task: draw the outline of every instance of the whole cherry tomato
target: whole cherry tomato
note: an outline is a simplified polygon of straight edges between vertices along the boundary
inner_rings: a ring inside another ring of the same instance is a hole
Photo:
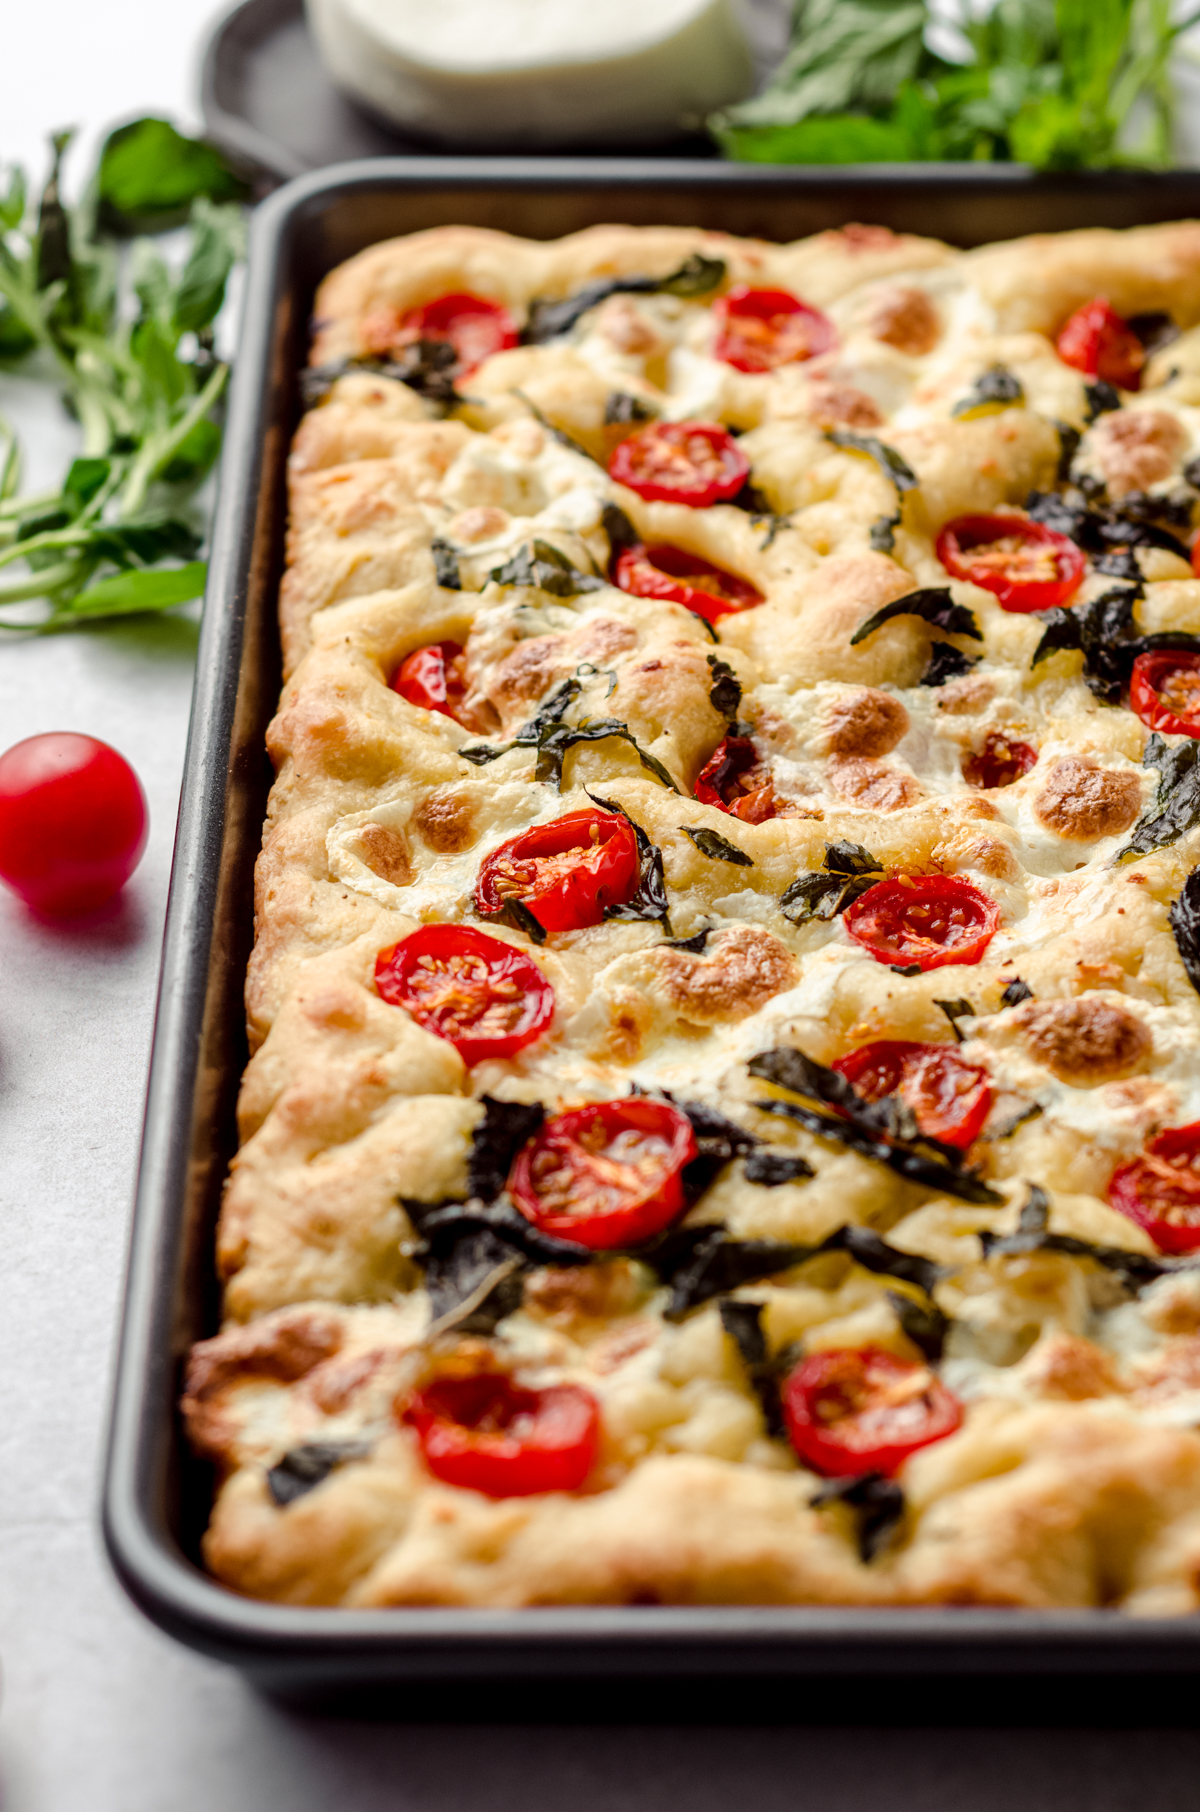
[[[512,900],[527,908],[546,932],[562,932],[601,923],[605,907],[626,902],[636,889],[640,866],[638,844],[631,824],[617,814],[588,809],[570,813],[548,824],[536,826],[501,844],[483,860],[475,893],[476,911],[485,916],[500,914]]]
[[[391,688],[410,703],[447,716],[457,721],[465,689],[463,648],[458,644],[448,641],[418,648],[402,662],[390,682]]]
[[[785,1423],[792,1446],[804,1464],[829,1477],[875,1472],[892,1475],[910,1454],[955,1432],[963,1420],[963,1405],[926,1366],[912,1363],[876,1347],[827,1350],[805,1360],[786,1378],[781,1394]]]
[[[982,789],[1000,788],[1012,785],[1035,766],[1037,759],[1037,750],[1021,741],[1010,738],[1002,732],[993,732],[988,735],[981,751],[968,755],[963,762],[963,775],[968,785]]]
[[[1127,322],[1113,309],[1106,298],[1097,297],[1080,307],[1067,321],[1058,335],[1056,346],[1059,358],[1066,364],[1088,376],[1095,377],[1126,391],[1135,391],[1139,388],[1146,355],[1142,344]]]
[[[625,549],[618,557],[614,571],[615,585],[633,595],[678,603],[713,624],[728,614],[756,607],[764,601],[761,593],[746,581],[676,547],[661,545],[646,547],[639,545]]]
[[[456,292],[402,313],[387,308],[367,317],[362,329],[365,351],[381,356],[393,355],[420,341],[448,342],[454,349],[456,362],[453,375],[456,381],[470,374],[489,357],[520,343],[515,321],[503,306],[466,292]]]
[[[832,1065],[867,1102],[896,1095],[912,1110],[921,1132],[930,1138],[965,1150],[980,1133],[991,1107],[992,1094],[986,1069],[963,1060],[952,1046],[897,1040],[882,1040],[860,1047]]]
[[[609,463],[609,476],[645,499],[678,503],[700,509],[733,497],[741,490],[750,473],[750,465],[733,436],[719,424],[696,422],[658,422],[618,443]]]
[[[1077,592],[1086,572],[1086,557],[1070,538],[1026,517],[1010,514],[970,514],[955,519],[945,525],[936,540],[937,558],[952,576],[970,582],[992,593],[1005,610],[1016,613],[1036,612],[1065,604]]]
[[[1138,655],[1133,664],[1130,685],[1130,707],[1148,728],[1164,734],[1200,738],[1200,652],[1157,650]]]
[[[401,1410],[401,1419],[416,1429],[428,1469],[442,1482],[497,1498],[576,1490],[584,1483],[594,1463],[599,1437],[599,1408],[592,1394],[577,1385],[562,1384],[540,1389],[521,1388],[503,1373],[484,1372],[469,1376],[436,1379],[415,1392]]]
[[[924,971],[950,964],[973,964],[980,961],[999,924],[999,908],[986,894],[962,878],[936,875],[889,879],[868,889],[843,915],[848,934],[878,962],[903,967],[915,965]]]
[[[146,846],[148,817],[145,795],[134,770],[114,748],[90,736],[64,732],[36,735],[13,746],[0,759],[0,878],[34,910],[52,917],[76,916],[94,910],[115,895],[132,874]]]
[[[1178,1256],[1200,1249],[1200,1122],[1159,1132],[1148,1141],[1141,1156],[1119,1166],[1110,1181],[1109,1192],[1111,1204],[1147,1232],[1161,1251]]]
[[[773,783],[762,766],[758,752],[750,738],[730,734],[722,740],[697,777],[693,795],[699,802],[715,806],[746,822],[761,823],[777,816]]]
[[[665,1102],[636,1097],[573,1110],[547,1121],[515,1158],[508,1189],[519,1211],[543,1231],[599,1251],[643,1243],[667,1227],[686,1207],[682,1171],[697,1153],[694,1131],[685,1115]]]
[[[762,373],[786,364],[807,360],[833,348],[837,343],[836,331],[827,317],[787,291],[737,285],[714,303],[712,313],[718,328],[713,350],[715,358],[745,372]]]
[[[455,1045],[466,1066],[511,1056],[540,1037],[553,1019],[555,1000],[553,989],[538,965],[519,949],[473,927],[428,924],[379,954],[375,968],[376,989],[382,999],[407,1011],[421,1026]]]

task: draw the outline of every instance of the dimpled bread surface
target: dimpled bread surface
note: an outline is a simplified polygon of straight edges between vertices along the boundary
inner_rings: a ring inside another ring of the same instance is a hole
[[[1070,647],[1030,665],[1046,624],[944,570],[934,546],[946,521],[1087,481],[1090,495],[1200,499],[1183,474],[1200,447],[1200,223],[1029,239],[969,252],[867,226],[780,246],[687,229],[598,228],[543,245],[480,229],[443,228],[373,247],[329,275],[318,294],[312,361],[328,378],[293,442],[287,568],[279,599],[286,682],[268,742],[276,773],[259,861],[240,1133],[218,1231],[225,1324],[191,1356],[184,1407],[192,1441],[220,1478],[204,1554],[214,1575],[243,1594],[306,1605],[520,1606],[571,1603],[1115,1606],[1144,1615],[1200,1609],[1200,1272],[1123,1271],[1112,1254],[1155,1259],[1152,1239],[1107,1201],[1111,1174],[1159,1128],[1200,1120],[1200,1002],[1178,952],[1168,913],[1200,855],[1195,831],[1138,860],[1117,859],[1159,788],[1138,717],[1095,698]],[[724,1296],[759,1305],[768,1356],[870,1346],[934,1368],[966,1406],[961,1427],[899,1467],[900,1511],[869,1560],[854,1505],[829,1499],[772,1422],[714,1297],[667,1318],[667,1290],[634,1253],[574,1269],[526,1268],[520,1304],[487,1334],[433,1326],[411,1203],[462,1200],[484,1096],[561,1110],[627,1095],[632,1088],[715,1109],[813,1174],[767,1185],[727,1161],[686,1213],[733,1238],[818,1247],[848,1225],[937,1268],[929,1293],[834,1246]],[[501,841],[590,804],[593,793],[624,810],[661,852],[670,924],[612,920],[533,943],[514,925],[486,926],[539,964],[556,995],[550,1031],[513,1058],[475,1065],[375,991],[375,959],[422,924],[471,925],[479,865]],[[767,1110],[749,1060],[783,1045],[826,1065],[877,1038],[944,1044],[988,1071],[994,1107],[965,1161],[995,1199],[973,1204]],[[600,1454],[580,1491],[493,1499],[433,1478],[402,1405],[431,1368],[474,1355],[531,1385],[582,1384],[600,1405]],[[361,360],[372,321],[462,291],[504,304],[520,328],[534,303],[612,276],[664,277],[696,253],[725,265],[719,286],[700,295],[615,292],[557,338],[496,353],[438,404]],[[854,943],[841,917],[796,919],[781,897],[842,839],[864,847],[888,874],[962,876],[996,904],[1000,925],[981,961],[902,975]],[[569,596],[489,577],[538,540],[586,575],[609,575],[613,503],[645,544],[672,544],[752,583],[764,601],[708,627],[687,609],[604,585]],[[639,425],[612,398],[635,398],[642,417],[725,423],[752,466],[750,505],[647,502],[607,476],[614,447]],[[1056,356],[1054,336],[1075,308],[1099,295],[1126,316],[1163,311],[1181,331],[1116,409],[1096,415],[1086,379]],[[759,375],[713,357],[713,298],[736,283],[792,291],[834,323],[834,349]],[[715,658],[731,668],[776,814],[752,823],[692,797],[697,777],[730,727],[713,697]],[[582,685],[572,716],[615,717],[632,733],[571,748],[556,791],[527,745],[473,766],[463,746],[502,744],[570,677]],[[1137,548],[1138,631],[1200,633],[1200,583],[1177,550]],[[389,684],[407,654],[441,640],[466,648],[465,724],[406,702]],[[979,640],[902,613],[851,646],[863,621],[906,593],[943,586],[975,616]],[[1031,769],[1004,787],[969,785],[963,768],[997,735],[1037,751]],[[288,1454],[316,1443],[337,1459],[311,1487],[280,1503],[267,1476]],[[1014,1233],[1032,1185],[1044,1193],[1051,1241],[988,1254],[989,1238]],[[981,413],[961,406],[995,366],[1018,380],[1019,401]],[[902,490],[877,459],[837,434],[885,443],[916,479]],[[941,1354],[914,1342],[909,1306],[946,1321]],[[937,645],[977,662],[942,685],[925,680]],[[454,556],[461,588],[440,585],[433,541]],[[684,830],[716,832],[727,853],[708,855]],[[1079,600],[1115,584],[1091,565]]]

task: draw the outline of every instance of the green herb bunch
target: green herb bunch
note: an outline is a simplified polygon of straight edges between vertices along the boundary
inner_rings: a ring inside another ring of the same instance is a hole
[[[0,186],[0,372],[22,369],[57,383],[65,406],[81,425],[82,447],[58,489],[21,496],[21,458],[15,435],[0,418],[0,607],[44,599],[41,616],[0,616],[0,628],[47,632],[187,602],[204,590],[203,521],[194,499],[221,446],[220,408],[229,368],[215,356],[212,325],[223,303],[230,271],[243,253],[242,186],[210,148],[181,136],[165,121],[144,118],[110,135],[81,205],[68,209],[60,195],[61,164],[72,134],[55,136],[52,172],[35,208],[29,204],[24,172],[14,169]],[[146,238],[136,238],[123,260],[120,240],[186,224],[189,238],[180,268],[173,268]]]
[[[1171,163],[1174,104],[1170,67],[1180,34],[1198,22],[1200,11],[1172,20],[1171,0],[1000,0],[982,17],[967,16],[959,28],[963,61],[951,62],[929,49],[929,32],[936,19],[927,0],[796,0],[791,47],[765,92],[709,121],[726,154],[741,160],[812,164],[932,160],[1015,160],[1046,170],[1120,166],[1165,167]]]

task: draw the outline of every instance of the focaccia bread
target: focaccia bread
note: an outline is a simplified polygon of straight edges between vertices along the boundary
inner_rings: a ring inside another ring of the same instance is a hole
[[[325,280],[292,462],[288,564],[279,602],[287,681],[268,743],[277,770],[259,867],[240,1135],[218,1232],[226,1325],[193,1351],[184,1403],[191,1438],[221,1479],[204,1552],[215,1575],[243,1593],[304,1604],[786,1603],[1119,1606],[1143,1614],[1200,1609],[1200,585],[1189,554],[1200,498],[1200,223],[1030,239],[969,252],[861,226],[783,247],[686,229],[598,228],[548,245],[452,227],[373,247]]]

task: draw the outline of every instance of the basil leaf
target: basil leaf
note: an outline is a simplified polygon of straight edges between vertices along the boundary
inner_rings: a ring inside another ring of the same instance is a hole
[[[579,571],[561,551],[545,540],[535,539],[531,544],[522,548],[508,561],[488,574],[489,580],[501,586],[526,586],[540,589],[558,597],[566,598],[606,588],[606,580]]]
[[[723,1329],[735,1342],[750,1385],[759,1399],[768,1433],[773,1439],[785,1438],[786,1428],[780,1397],[780,1375],[795,1363],[795,1353],[787,1349],[773,1359],[769,1356],[766,1338],[761,1323],[764,1304],[724,1297],[719,1301],[718,1309]]]
[[[628,726],[621,719],[586,719],[578,726],[561,725],[553,728],[540,740],[535,768],[535,780],[561,788],[563,764],[566,754],[574,747],[580,744],[615,738],[626,742],[633,748],[641,764],[670,790],[678,794],[680,790],[664,764],[642,748]]]
[[[949,643],[939,642],[934,644],[927,667],[919,682],[924,687],[939,687],[950,681],[964,676],[978,664],[978,658],[969,657]]]
[[[1025,401],[1024,391],[1017,377],[1004,366],[997,364],[983,373],[976,382],[969,394],[953,407],[951,413],[954,418],[969,419],[1001,409],[1023,406]]]
[[[869,545],[872,551],[891,554],[895,547],[895,531],[901,524],[902,512],[898,510],[890,516],[881,516],[875,519],[869,533]]]
[[[637,1256],[654,1270],[672,1291],[663,1316],[669,1321],[678,1321],[699,1304],[746,1284],[789,1270],[812,1256],[818,1248],[766,1239],[738,1240],[729,1238],[722,1223],[680,1229],[666,1236],[656,1247],[643,1249]]]
[[[213,201],[243,200],[249,193],[247,185],[237,178],[215,150],[200,141],[185,138],[166,120],[147,116],[111,132],[101,151],[97,176],[97,193],[106,224],[113,230],[142,232],[181,219],[201,195]]]
[[[867,1565],[886,1544],[905,1516],[905,1501],[902,1486],[876,1471],[826,1480],[809,1500],[810,1507],[819,1508],[834,1502],[842,1502],[858,1512],[858,1543],[860,1558]]]
[[[267,1488],[275,1504],[282,1508],[313,1489],[327,1478],[334,1469],[349,1461],[366,1457],[372,1449],[372,1442],[348,1440],[340,1442],[310,1442],[289,1450],[266,1474]]]
[[[1090,1258],[1114,1274],[1123,1287],[1134,1293],[1176,1267],[1147,1256],[1117,1248],[1097,1245],[1068,1235],[1048,1233],[1049,1200],[1044,1191],[1036,1184],[1029,1184],[1027,1199],[1021,1210],[1017,1231],[1004,1237],[984,1230],[978,1233],[985,1259],[995,1256],[1023,1255],[1042,1250],[1070,1256]]]
[[[544,945],[548,933],[527,904],[518,898],[507,899],[499,911],[485,915],[488,919],[508,924],[513,928],[522,932],[537,946]]]
[[[1001,995],[1002,1006],[1006,1008],[1013,1008],[1034,997],[1033,990],[1019,977],[1006,985]]]
[[[1030,664],[1034,668],[1051,653],[1063,649],[1079,649],[1084,655],[1084,679],[1090,690],[1101,703],[1118,705],[1134,659],[1142,644],[1133,634],[1133,607],[1143,591],[1139,580],[1138,586],[1117,586],[1089,602],[1064,609],[1052,609],[1040,614],[1045,628]]]
[[[916,475],[897,451],[876,438],[857,435],[848,430],[826,430],[825,439],[843,450],[858,453],[870,458],[901,493],[917,488],[919,482]]]
[[[812,1177],[816,1174],[811,1164],[802,1157],[761,1149],[750,1153],[744,1160],[743,1173],[747,1181],[763,1187],[774,1188],[791,1182],[804,1180]]]
[[[640,424],[657,418],[658,410],[647,400],[632,394],[617,391],[609,394],[606,400],[603,420],[606,426]]]
[[[856,646],[893,618],[906,615],[917,616],[932,626],[953,634],[963,635],[979,641],[983,639],[975,615],[968,607],[955,603],[947,587],[919,589],[890,602],[860,624],[850,639],[850,646]]]
[[[754,866],[753,858],[716,832],[705,827],[680,826],[684,833],[703,855],[713,860],[718,860],[739,866]]]
[[[463,590],[457,551],[450,543],[436,536],[431,543],[431,551],[434,563],[436,584],[441,588],[459,591]]]
[[[935,999],[932,1004],[940,1008],[949,1020],[956,1042],[962,1043],[964,1034],[960,1031],[958,1021],[963,1018],[976,1016],[976,1009],[965,997],[952,1000]]]
[[[738,724],[737,715],[741,705],[743,694],[742,686],[729,663],[710,653],[707,658],[714,682],[710,690],[709,699],[714,709],[726,720],[730,734],[749,734],[748,728]]]
[[[932,1300],[924,1306],[903,1293],[888,1291],[887,1296],[896,1314],[903,1332],[929,1362],[936,1364],[942,1358],[949,1325],[948,1319]]]
[[[865,847],[847,840],[839,840],[826,846],[824,866],[831,873],[847,876],[875,876],[884,873],[881,863]]]
[[[786,889],[780,900],[780,911],[794,924],[810,919],[828,921],[843,912],[882,878],[885,870],[864,846],[844,841],[827,844],[824,866],[827,872],[802,875]]]
[[[661,923],[669,938],[671,929],[662,853],[660,848],[652,843],[642,827],[619,805],[588,792],[587,796],[601,809],[622,817],[632,828],[637,842],[639,861],[638,886],[627,901],[606,907],[603,914],[604,920],[625,921],[651,920]]]
[[[1101,414],[1119,411],[1122,405],[1119,393],[1111,384],[1101,380],[1085,384],[1086,407],[1085,421],[1089,426],[1097,420]]]
[[[474,1129],[468,1167],[468,1196],[483,1202],[491,1202],[504,1190],[512,1163],[517,1153],[540,1128],[546,1112],[540,1103],[518,1103],[503,1101],[485,1095],[482,1099],[484,1116]]]
[[[706,258],[699,253],[691,255],[673,272],[662,278],[639,276],[595,279],[572,295],[557,301],[536,298],[531,304],[527,321],[521,337],[525,344],[541,344],[568,333],[586,313],[614,294],[641,294],[670,293],[684,298],[710,293],[723,281],[727,268],[723,260]]]
[[[609,540],[614,555],[633,547],[641,545],[640,537],[627,514],[612,502],[606,502],[603,507],[601,519],[603,528]]]
[[[1171,748],[1155,733],[1148,741],[1142,765],[1159,768],[1161,777],[1156,800],[1135,826],[1128,844],[1117,853],[1116,861],[1120,862],[1166,847],[1200,824],[1200,767],[1197,762],[1200,745],[1191,740]]]
[[[698,954],[704,951],[708,940],[715,928],[710,926],[704,928],[688,937],[672,937],[664,939],[664,947],[678,949],[686,952]]]
[[[1169,921],[1179,955],[1189,980],[1196,991],[1200,994],[1200,868],[1196,868],[1189,875],[1177,900],[1170,909]]]

